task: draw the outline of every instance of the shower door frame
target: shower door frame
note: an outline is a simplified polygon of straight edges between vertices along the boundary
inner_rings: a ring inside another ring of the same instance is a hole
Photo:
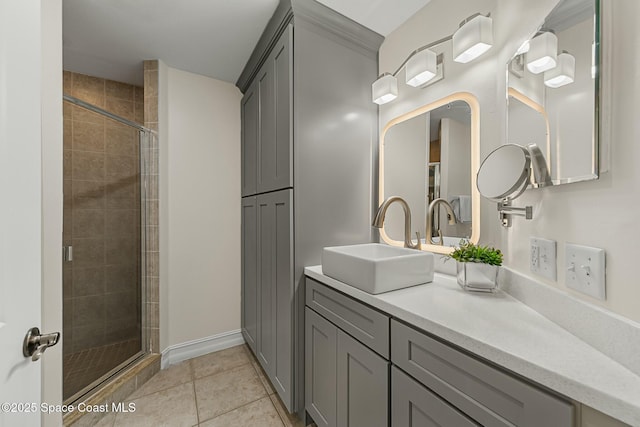
[[[64,404],[71,404],[82,400],[110,379],[116,376],[127,367],[135,363],[151,352],[149,332],[146,326],[149,322],[147,308],[147,292],[149,288],[147,246],[148,237],[147,232],[147,199],[149,183],[150,159],[149,154],[151,138],[157,138],[157,132],[142,125],[114,114],[101,108],[64,93],[62,100],[104,116],[110,119],[138,130],[140,169],[140,258],[140,299],[141,321],[140,330],[141,346],[139,351],[77,392],[65,399],[63,398]],[[143,147],[143,143],[147,143],[147,147]]]

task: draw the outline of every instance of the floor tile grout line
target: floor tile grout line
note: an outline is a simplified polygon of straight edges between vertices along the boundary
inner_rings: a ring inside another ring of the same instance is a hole
[[[192,380],[193,398],[194,398],[196,415],[197,425],[201,424],[200,423],[200,417],[199,413],[198,402],[195,385],[195,380]]]
[[[273,406],[273,404],[268,394],[266,396],[262,396],[259,398],[232,409],[223,413],[219,414],[214,417],[203,420],[202,422],[206,422],[212,420],[229,413],[259,401],[267,397]]]

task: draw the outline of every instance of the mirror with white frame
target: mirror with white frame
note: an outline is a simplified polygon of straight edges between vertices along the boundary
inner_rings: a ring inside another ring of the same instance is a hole
[[[476,175],[479,163],[478,133],[479,125],[477,100],[471,95],[465,93],[451,96],[394,119],[385,126],[380,139],[379,194],[380,203],[392,195],[402,197],[409,205],[412,215],[412,234],[420,233],[423,250],[447,254],[464,238],[477,243],[479,235],[479,195],[476,188]],[[383,241],[391,245],[402,246],[404,242],[404,212],[399,206],[389,208],[380,234]],[[428,207],[431,202],[439,197],[450,203],[456,216],[457,224],[449,224],[446,210],[440,204],[434,211],[432,218],[432,239],[436,244],[429,244],[425,235]],[[444,236],[440,242],[438,231]]]
[[[508,92],[507,143],[528,146],[533,143],[540,149],[546,160],[551,179],[547,184],[559,185],[598,178],[598,136],[599,38],[599,18],[597,0],[562,0],[546,18],[539,31],[521,47],[515,57],[508,64]]]

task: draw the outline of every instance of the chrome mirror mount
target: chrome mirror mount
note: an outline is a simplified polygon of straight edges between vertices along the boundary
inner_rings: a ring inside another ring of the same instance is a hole
[[[512,223],[512,216],[521,216],[530,221],[533,217],[533,206],[516,207],[511,203],[524,192],[530,184],[536,187],[542,187],[552,185],[544,156],[535,144],[530,144],[527,148],[513,144],[506,144],[496,149],[489,154],[482,163],[477,174],[477,187],[482,196],[497,203],[497,208],[501,224],[505,227],[510,227]]]

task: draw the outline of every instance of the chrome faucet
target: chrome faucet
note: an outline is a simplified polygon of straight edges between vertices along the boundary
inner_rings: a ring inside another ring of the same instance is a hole
[[[438,228],[437,232],[439,237],[439,242],[433,242],[433,215],[436,208],[439,204],[443,204],[447,212],[448,216],[448,220],[449,224],[453,224],[457,223],[456,217],[453,209],[449,202],[442,198],[435,199],[429,204],[426,219],[426,239],[426,243],[434,245],[443,245],[443,238],[441,230]]]
[[[409,206],[405,200],[398,196],[393,196],[386,199],[379,208],[371,225],[376,228],[382,228],[387,210],[392,203],[399,202],[403,208],[405,217],[404,227],[405,225],[404,236],[404,247],[412,249],[421,249],[421,242],[419,232],[416,232],[417,239],[417,243],[413,244],[411,237],[411,212]]]

